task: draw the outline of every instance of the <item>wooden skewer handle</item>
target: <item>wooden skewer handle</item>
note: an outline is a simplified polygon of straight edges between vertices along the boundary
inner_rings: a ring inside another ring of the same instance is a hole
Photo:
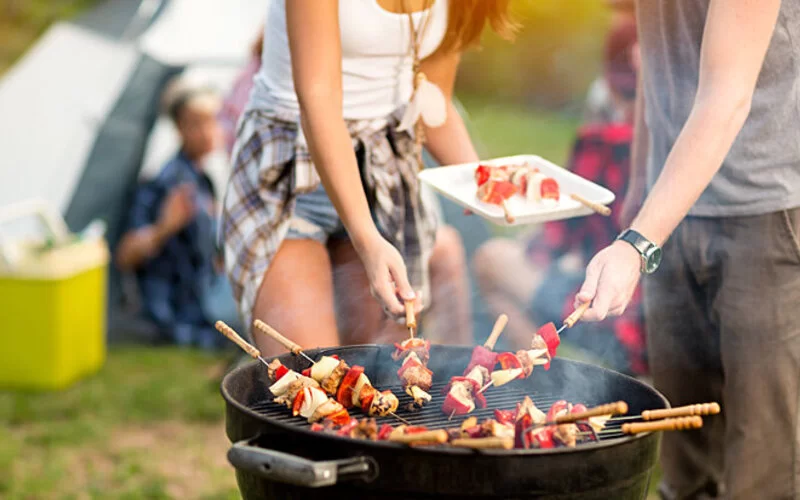
[[[504,213],[505,219],[509,224],[513,224],[515,222],[515,218],[514,216],[511,212],[508,206],[507,200],[502,201],[502,206]]]
[[[409,300],[404,303],[405,307],[406,325],[409,328],[416,328],[417,325],[415,311],[415,300]]]
[[[409,444],[417,442],[436,443],[444,443],[448,441],[448,434],[446,430],[440,430],[420,432],[419,433],[390,435],[388,440],[395,442]]]
[[[508,322],[508,316],[505,314],[501,314],[496,321],[492,330],[484,345],[487,349],[493,350],[498,339],[501,334],[506,326]]]
[[[493,437],[489,437],[485,438],[461,438],[452,440],[450,444],[455,447],[460,447],[478,449],[512,449],[514,444],[513,439],[509,438]]]
[[[222,321],[217,321],[215,324],[216,329],[225,336],[237,345],[249,355],[255,359],[261,356],[260,352],[257,348],[246,341],[241,337],[230,327]]]
[[[569,328],[573,328],[574,324],[578,322],[583,315],[590,306],[591,302],[585,302],[577,307],[574,312],[569,315],[564,321],[564,324]]]
[[[628,410],[628,405],[623,401],[618,401],[618,402],[602,405],[591,408],[584,412],[567,414],[556,417],[555,422],[558,423],[568,423],[586,419],[592,417],[606,415],[617,415],[626,414]]]
[[[622,431],[627,434],[635,434],[643,432],[656,431],[676,431],[701,428],[703,424],[701,416],[691,416],[689,417],[681,417],[641,423],[627,423],[622,425]]]
[[[297,355],[303,350],[301,346],[293,342],[259,319],[255,319],[253,324],[255,328],[277,341],[294,354]]]
[[[706,415],[714,415],[720,413],[720,405],[714,401],[710,403],[698,404],[690,405],[668,409],[654,410],[647,410],[642,412],[642,420],[653,420],[678,417]]]
[[[586,199],[579,195],[572,193],[571,198],[596,212],[597,213],[604,216],[610,216],[611,212],[610,208],[604,205],[599,204]]]

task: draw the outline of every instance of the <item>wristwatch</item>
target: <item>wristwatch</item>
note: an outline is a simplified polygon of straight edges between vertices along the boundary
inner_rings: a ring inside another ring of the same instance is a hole
[[[662,251],[660,247],[647,239],[639,233],[631,229],[626,229],[615,239],[627,242],[633,246],[641,256],[642,259],[641,272],[647,274],[651,274],[657,270],[661,262],[662,256]]]

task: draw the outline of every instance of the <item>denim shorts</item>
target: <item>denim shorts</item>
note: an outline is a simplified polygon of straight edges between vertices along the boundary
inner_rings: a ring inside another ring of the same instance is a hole
[[[320,184],[316,190],[297,196],[295,210],[290,221],[286,239],[309,239],[317,241],[326,245],[330,239],[347,239],[348,236],[342,222],[337,213],[323,186]]]

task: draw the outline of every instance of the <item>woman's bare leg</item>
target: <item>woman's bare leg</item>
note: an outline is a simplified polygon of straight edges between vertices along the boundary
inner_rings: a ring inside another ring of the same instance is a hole
[[[336,295],[336,300],[342,344],[346,345],[376,343],[389,343],[401,341],[407,336],[407,330],[403,325],[388,319],[377,300],[371,296],[366,271],[357,253],[349,240],[341,240],[331,243],[329,247],[332,264]]]
[[[459,233],[452,226],[442,226],[437,232],[436,241],[430,261],[430,274],[432,299],[430,309],[425,321],[426,325],[430,324],[430,330],[426,330],[426,337],[437,343],[468,345],[474,345],[471,303],[471,299],[465,250]]]
[[[334,310],[332,272],[329,255],[325,246],[315,240],[284,240],[265,275],[257,297],[253,312],[253,318],[262,320],[290,339],[306,348],[335,346],[339,344]],[[285,348],[259,332],[254,332],[256,344],[267,355],[284,354]]]
[[[532,266],[526,257],[524,246],[517,240],[499,238],[488,241],[478,249],[473,259],[473,264],[481,294],[491,312],[496,315],[504,313],[508,315],[509,321],[506,331],[506,335],[514,348],[529,348],[530,340],[537,327],[528,316],[526,309],[541,281],[541,273]]]

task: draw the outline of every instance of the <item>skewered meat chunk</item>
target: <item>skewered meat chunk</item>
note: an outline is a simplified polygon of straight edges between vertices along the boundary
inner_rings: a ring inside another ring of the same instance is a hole
[[[349,369],[347,363],[343,360],[341,360],[335,369],[326,377],[322,380],[320,385],[325,392],[329,394],[335,395],[343,378]]]
[[[378,428],[374,417],[369,419],[361,419],[357,424],[350,432],[349,436],[352,438],[359,439],[377,440],[378,434]]]
[[[561,444],[568,447],[575,447],[577,443],[578,426],[573,423],[559,424],[553,433],[553,437]]]

